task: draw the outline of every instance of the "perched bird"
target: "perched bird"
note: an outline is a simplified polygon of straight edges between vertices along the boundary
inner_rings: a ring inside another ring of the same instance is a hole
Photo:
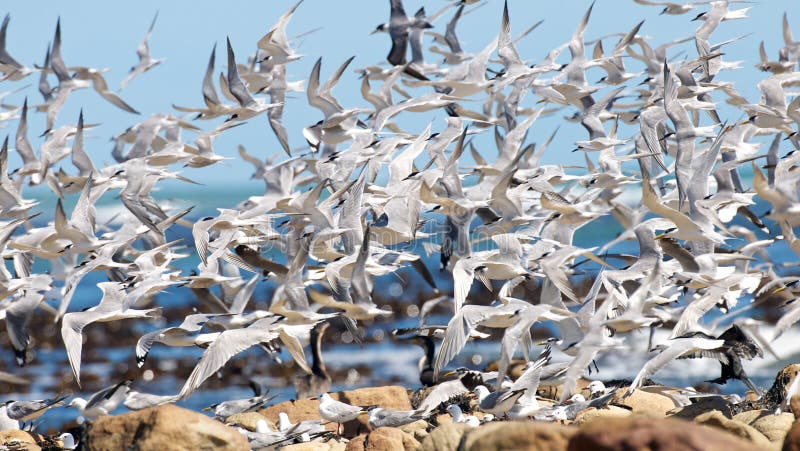
[[[339,433],[342,424],[355,419],[359,416],[368,412],[360,407],[351,405],[335,400],[327,393],[322,393],[319,397],[319,406],[318,408],[320,416],[325,420],[337,423],[337,433]]]

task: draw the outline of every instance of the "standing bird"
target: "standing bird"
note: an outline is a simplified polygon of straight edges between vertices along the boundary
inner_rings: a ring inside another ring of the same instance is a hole
[[[372,33],[381,32],[388,32],[392,41],[392,47],[387,57],[388,62],[395,66],[403,65],[407,63],[407,46],[411,28],[426,29],[434,28],[429,22],[422,18],[416,17],[412,20],[407,16],[403,6],[402,0],[390,0],[391,13],[389,22],[378,25]]]
[[[11,419],[25,423],[34,421],[51,408],[63,404],[63,400],[68,396],[60,396],[54,399],[50,399],[26,401],[9,401],[5,403],[7,416]]]
[[[318,408],[320,416],[326,420],[337,423],[337,433],[338,435],[342,424],[355,419],[359,416],[368,412],[360,407],[351,405],[335,400],[327,393],[324,393],[319,396],[320,403]]]

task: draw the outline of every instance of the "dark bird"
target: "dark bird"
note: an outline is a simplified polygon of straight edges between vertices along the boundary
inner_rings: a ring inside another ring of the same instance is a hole
[[[411,28],[424,29],[434,28],[431,24],[423,18],[416,17],[412,20],[407,16],[403,6],[402,0],[390,0],[391,13],[389,22],[378,25],[372,33],[381,32],[388,32],[392,41],[392,47],[387,57],[388,62],[395,66],[403,65],[407,63],[407,46]]]
[[[327,370],[322,357],[321,346],[323,336],[330,323],[326,322],[322,322],[312,329],[310,333],[310,337],[312,357],[311,373],[300,376],[295,379],[295,385],[297,399],[307,398],[330,391],[332,380]]]

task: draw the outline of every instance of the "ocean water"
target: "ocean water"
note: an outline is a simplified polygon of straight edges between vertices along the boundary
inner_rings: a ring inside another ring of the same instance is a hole
[[[203,350],[198,348],[172,348],[156,344],[142,370],[136,367],[133,343],[140,335],[157,328],[179,323],[181,318],[162,318],[158,320],[136,320],[86,327],[87,334],[102,338],[89,338],[85,346],[82,373],[85,385],[81,390],[74,384],[60,337],[60,325],[44,324],[31,330],[34,339],[44,344],[36,349],[34,358],[26,367],[17,368],[10,348],[0,354],[1,369],[30,379],[31,385],[24,387],[5,387],[4,399],[32,399],[52,396],[64,389],[83,396],[127,377],[135,377],[133,387],[139,391],[165,395],[177,393]],[[368,342],[362,345],[343,341],[339,330],[334,327],[323,347],[326,362],[334,377],[334,390],[386,384],[399,384],[412,389],[419,386],[417,365],[423,353],[420,347],[390,340],[391,330],[398,327],[411,327],[417,324],[416,309],[408,307],[435,295],[417,274],[409,268],[377,280],[376,286],[391,288],[380,292],[383,300],[396,306],[396,317],[367,326]],[[263,351],[252,349],[235,358],[191,396],[177,404],[197,411],[216,402],[250,396],[247,380],[251,377],[266,377],[276,402],[293,398],[292,377],[301,373],[285,352],[279,355],[280,362],[271,360]],[[159,201],[180,208],[196,205],[188,218],[192,220],[217,213],[216,208],[231,207],[264,189],[253,183],[236,189],[198,186],[168,186],[155,194]],[[589,377],[600,379],[632,378],[650,356],[646,348],[647,332],[630,335],[624,347],[604,353],[597,360],[599,371]],[[768,387],[774,374],[785,364],[797,361],[799,332],[791,329],[775,343],[780,359],[770,356],[744,364],[748,373],[757,384]],[[674,361],[653,378],[668,384],[683,386],[718,377],[719,363],[706,359]],[[585,247],[599,246],[615,238],[623,230],[609,215],[598,219],[576,233],[574,244]],[[481,368],[498,357],[499,343],[493,340],[470,342],[450,366]],[[86,276],[78,287],[70,308],[74,311],[96,305],[101,295],[95,284],[107,279],[101,271]],[[188,310],[197,302],[188,288],[174,287],[155,297],[153,303],[172,313]],[[190,229],[174,225],[168,232],[167,240],[182,239],[189,257],[175,261],[174,265],[186,274],[198,264]],[[75,421],[77,410],[58,407],[42,417],[41,431],[61,429]],[[436,254],[424,259],[441,291],[452,292],[451,273],[438,271],[440,257]],[[98,206],[98,223],[118,221],[119,202],[108,194]],[[778,264],[795,262],[797,258],[787,246],[779,244],[768,248],[769,256]],[[260,282],[251,305],[265,308],[276,285],[271,282]],[[626,241],[609,251],[636,255],[639,250],[635,241]],[[440,310],[429,319],[428,324],[447,324],[449,311]],[[581,265],[579,276],[591,279],[598,269],[596,264]],[[744,386],[736,380],[722,387],[725,392],[744,393]],[[52,201],[42,197],[39,211],[51,211]],[[484,298],[488,293],[476,282],[472,295]],[[435,230],[438,218],[430,214],[426,230]],[[654,343],[664,342],[668,332],[659,330]],[[759,214],[767,210],[765,206],[757,205],[752,208]],[[763,312],[755,309],[748,314],[759,319]],[[568,360],[567,356],[555,352],[554,360]],[[795,269],[777,266],[777,270],[789,273]],[[738,308],[746,306],[751,299],[741,299]],[[720,314],[712,312],[706,318],[712,319]],[[637,198],[635,188],[628,198]],[[47,220],[37,218],[36,226]],[[41,339],[40,334],[49,335],[49,339]],[[731,240],[730,246],[741,244]]]

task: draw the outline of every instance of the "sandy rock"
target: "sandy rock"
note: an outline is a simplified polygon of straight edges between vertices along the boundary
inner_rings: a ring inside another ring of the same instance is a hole
[[[421,449],[421,445],[411,434],[404,432],[398,428],[381,427],[367,434],[360,434],[349,441],[346,447],[346,451],[371,451],[394,450],[416,451]]]
[[[561,385],[539,385],[537,392],[537,396],[549,399],[556,400],[560,398],[562,387]],[[586,393],[585,390],[588,385],[591,381],[585,378],[581,377],[576,382],[574,393]]]
[[[347,444],[339,441],[333,440],[324,441],[320,440],[315,440],[304,443],[299,443],[281,447],[281,451],[345,451]]]
[[[273,422],[263,415],[256,412],[247,412],[232,415],[226,418],[224,422],[227,424],[236,425],[241,427],[250,431],[256,431],[256,423],[260,420],[265,420],[270,431],[277,431],[277,428]]]
[[[411,404],[406,389],[399,386],[386,386],[382,387],[370,387],[330,394],[333,399],[350,404],[362,406],[378,405],[385,408],[399,410],[411,410]],[[279,412],[285,412],[293,423],[305,420],[315,420],[320,419],[318,410],[319,400],[307,398],[298,400],[287,401],[270,406],[258,412],[266,417],[274,423],[278,423],[278,416]],[[351,438],[361,433],[370,432],[367,423],[368,419],[366,415],[344,425],[342,436]],[[326,425],[328,431],[336,431],[337,426],[334,422]]]
[[[7,446],[9,449],[37,451],[42,449],[37,443],[37,438],[27,432],[15,429],[0,431],[0,445]]]
[[[762,416],[751,423],[751,426],[766,436],[771,442],[778,442],[784,439],[795,420],[792,413],[785,412],[778,415],[771,414]]]
[[[172,405],[164,405],[117,416],[103,416],[88,426],[87,443],[89,450],[102,449],[124,449],[134,441],[140,449],[201,450],[250,450],[247,439],[235,429],[201,414]]]
[[[766,410],[748,410],[750,411],[745,411],[733,416],[733,420],[739,421],[746,424],[751,424],[758,419],[764,416],[773,414],[773,412]]]
[[[700,424],[721,429],[739,437],[749,440],[754,445],[760,448],[769,448],[771,444],[769,439],[753,427],[745,423],[730,419],[725,416],[719,411],[711,411],[697,417],[693,420]]]
[[[731,405],[724,398],[715,396],[699,398],[696,402],[686,406],[676,408],[668,412],[669,416],[671,416],[688,420],[691,420],[705,413],[716,410],[722,413],[727,419],[732,417]]]
[[[565,451],[575,429],[554,423],[536,422],[493,422],[479,427],[468,433],[463,447],[464,451],[493,451],[516,450],[543,451]]]
[[[716,429],[699,425],[683,420],[671,418],[655,418],[635,415],[627,418],[602,418],[585,424],[572,436],[567,449],[571,451],[588,450],[648,450],[671,451],[709,451],[714,450],[737,451],[754,450],[753,443]]]
[[[673,400],[667,396],[637,389],[629,396],[623,397],[625,390],[619,390],[611,403],[630,407],[633,413],[649,416],[664,417],[669,411],[673,410],[676,406]]]
[[[580,425],[599,418],[614,417],[626,417],[632,415],[631,411],[621,407],[612,405],[599,409],[592,407],[585,409],[577,414],[573,424]]]
[[[461,423],[454,423],[450,422],[442,425],[433,430],[422,442],[422,451],[451,451],[457,448],[464,434],[468,431],[473,430],[468,425]]]
[[[424,420],[419,420],[412,423],[399,427],[400,430],[409,434],[421,443],[429,434],[428,431],[429,423]]]

